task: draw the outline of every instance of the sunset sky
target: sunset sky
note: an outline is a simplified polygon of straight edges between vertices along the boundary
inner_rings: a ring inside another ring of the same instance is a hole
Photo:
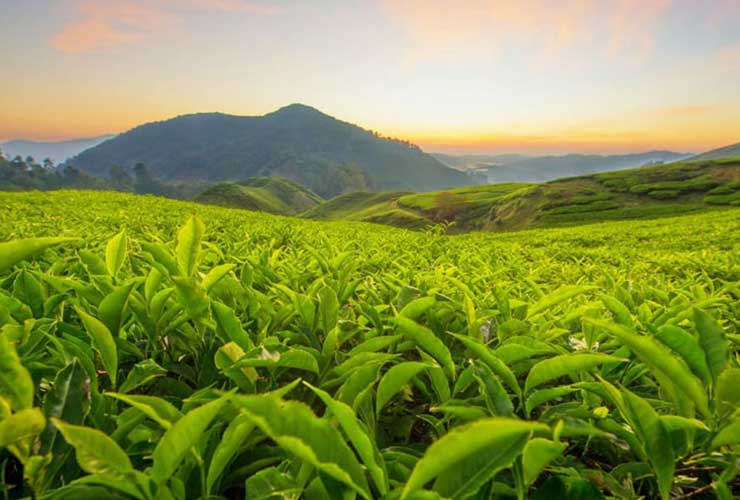
[[[622,152],[661,149],[696,152],[740,141],[740,0],[193,0],[1,0],[2,32],[0,106],[0,141],[17,137],[50,140],[118,133],[142,123],[194,112],[216,111],[242,115],[264,114],[292,102],[306,103],[340,119],[418,143],[427,151],[494,153]]]

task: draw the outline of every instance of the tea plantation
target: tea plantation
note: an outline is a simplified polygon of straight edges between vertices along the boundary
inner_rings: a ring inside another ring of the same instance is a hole
[[[0,498],[73,499],[525,499],[731,499],[740,494],[740,209],[733,208],[679,217],[495,234],[443,235],[441,230],[412,231],[365,223],[312,221],[118,193],[61,191],[49,193],[0,193]]]

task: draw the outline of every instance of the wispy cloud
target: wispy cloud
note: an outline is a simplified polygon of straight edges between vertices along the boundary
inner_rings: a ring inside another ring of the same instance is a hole
[[[548,0],[469,0],[463,3],[452,0],[383,0],[384,7],[391,17],[399,22],[406,32],[415,55],[421,57],[449,50],[457,53],[465,49],[486,51],[525,47],[529,56],[539,59],[543,56],[556,54],[569,49],[594,49],[604,57],[630,51],[648,51],[652,48],[656,29],[670,6],[672,0],[616,0],[609,2],[594,0],[562,0],[555,2]]]
[[[195,12],[209,11],[239,13],[249,15],[268,15],[278,13],[280,9],[274,5],[243,0],[117,0],[113,1],[87,0],[69,0],[69,9],[77,14],[77,19],[67,25],[51,37],[50,45],[61,52],[72,53],[107,50],[118,46],[140,43],[157,34],[164,33],[171,33],[177,29],[184,15]]]

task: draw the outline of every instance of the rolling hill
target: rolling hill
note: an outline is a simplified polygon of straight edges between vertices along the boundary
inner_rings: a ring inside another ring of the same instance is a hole
[[[436,223],[455,222],[458,229],[470,230],[482,229],[492,205],[508,195],[528,186],[527,184],[500,184],[477,186],[427,193],[392,192],[372,193],[366,192],[348,193],[329,200],[315,208],[302,214],[302,217],[321,220],[346,220],[381,223],[401,227],[417,229],[430,226]]]
[[[304,213],[301,217],[318,220],[342,220],[359,221],[380,223],[394,226],[418,229],[429,225],[430,221],[421,215],[409,210],[399,207],[398,200],[401,196],[414,194],[409,192],[393,192],[354,192],[344,194],[327,201],[315,208]]]
[[[433,153],[434,157],[450,167],[467,172],[477,172],[487,176],[489,182],[545,182],[559,178],[639,167],[654,164],[668,163],[690,158],[690,154],[667,151],[649,151],[651,152],[620,155],[602,155],[572,154],[556,156],[530,156],[514,154],[484,155],[453,155]]]
[[[194,200],[201,203],[266,212],[285,215],[292,215],[304,212],[317,206],[324,200],[307,188],[286,179],[275,177],[254,177],[237,183],[231,182],[226,182],[215,184],[198,195]]]
[[[690,154],[667,151],[652,151],[644,153],[619,155],[599,155],[571,154],[559,156],[550,156],[527,158],[493,164],[484,168],[485,173],[490,183],[511,182],[545,182],[565,177],[570,177],[595,173],[615,171],[655,164],[669,163],[689,158]]]
[[[25,158],[29,156],[33,157],[37,162],[41,162],[47,158],[51,159],[55,164],[59,164],[77,155],[86,150],[114,137],[113,135],[104,135],[97,137],[51,142],[26,140],[22,139],[9,141],[0,145],[0,147],[7,158],[12,158],[18,156]]]
[[[440,222],[455,223],[448,228],[453,232],[480,230],[504,231],[540,227],[561,226],[624,219],[648,219],[740,205],[740,158],[709,161],[690,161],[561,179],[541,184],[523,183],[494,184],[427,193],[351,193],[330,200],[303,214],[307,218],[333,220],[354,220],[383,223],[408,228],[421,228]]]
[[[236,116],[217,113],[193,114],[139,126],[77,156],[71,163],[90,174],[106,176],[112,166],[119,165],[129,169],[141,162],[163,181],[237,181],[256,176],[281,176],[302,184],[322,196],[331,196],[350,191],[367,190],[403,190],[426,191],[473,184],[475,178],[447,166],[411,144],[381,137],[375,133],[336,119],[308,106],[294,104],[260,117]]]
[[[708,160],[732,157],[740,157],[740,142],[735,144],[731,145],[720,148],[702,153],[691,158],[693,160]]]

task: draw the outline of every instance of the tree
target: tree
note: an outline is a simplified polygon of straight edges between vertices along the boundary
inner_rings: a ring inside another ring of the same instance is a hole
[[[116,165],[110,168],[110,178],[112,185],[115,190],[129,192],[133,191],[134,187],[134,180],[128,172],[123,167]]]
[[[134,167],[135,180],[134,181],[134,189],[136,193],[145,194],[162,194],[163,190],[163,186],[159,180],[155,178],[146,165],[142,163],[137,163]]]
[[[64,180],[65,184],[69,185],[73,185],[78,181],[81,176],[81,171],[72,165],[68,165],[64,170]]]

